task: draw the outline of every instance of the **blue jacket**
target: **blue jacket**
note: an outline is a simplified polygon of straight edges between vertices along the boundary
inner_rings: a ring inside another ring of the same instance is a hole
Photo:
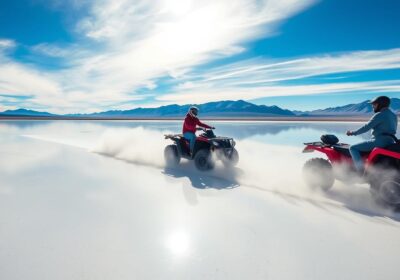
[[[374,139],[380,136],[384,136],[387,134],[395,135],[397,130],[397,125],[398,121],[397,119],[397,115],[388,108],[385,108],[380,111],[374,114],[367,124],[366,124],[357,130],[353,132],[353,135],[357,135],[362,134],[372,129],[372,135]]]

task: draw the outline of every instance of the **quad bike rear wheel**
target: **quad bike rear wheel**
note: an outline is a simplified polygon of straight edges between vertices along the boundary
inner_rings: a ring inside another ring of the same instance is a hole
[[[376,201],[380,204],[392,207],[400,207],[400,172],[396,166],[396,162],[389,158],[383,157],[375,163],[375,165],[369,173],[369,180],[371,193]]]
[[[164,155],[166,166],[171,167],[178,165],[180,161],[180,158],[177,147],[176,145],[169,145],[165,147],[164,151]]]
[[[398,175],[397,178],[389,179],[382,182],[380,186],[379,193],[379,197],[388,205],[395,207],[399,207],[400,205],[400,179]]]
[[[304,179],[308,186],[309,186],[313,189],[320,189],[324,191],[328,191],[333,185],[335,179],[331,163],[327,160],[322,158],[312,158],[305,163],[303,169],[303,175]]]
[[[195,155],[194,160],[196,168],[202,171],[205,171],[213,169],[215,164],[211,156],[211,154],[209,150],[205,149],[200,149]]]

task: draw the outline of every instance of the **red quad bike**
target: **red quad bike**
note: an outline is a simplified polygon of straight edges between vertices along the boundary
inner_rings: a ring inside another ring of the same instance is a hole
[[[399,209],[400,205],[400,143],[393,144],[385,148],[375,148],[370,152],[362,154],[365,164],[365,171],[363,175],[358,175],[355,169],[349,150],[349,144],[339,143],[339,139],[333,135],[323,135],[321,138],[322,142],[318,142],[304,143],[306,146],[302,152],[305,153],[317,151],[325,154],[328,159],[320,158],[313,158],[309,160],[304,164],[303,171],[304,178],[307,184],[313,188],[318,188],[327,191],[332,187],[335,179],[344,181],[348,181],[356,177],[366,183],[370,184],[370,191],[374,199],[381,204]]]
[[[233,138],[223,137],[217,137],[211,129],[205,129],[199,128],[196,130],[204,130],[201,135],[197,136],[192,157],[190,154],[189,141],[184,138],[182,134],[173,134],[165,135],[165,139],[170,139],[175,143],[165,147],[164,155],[167,166],[177,166],[182,158],[190,160],[194,160],[195,165],[199,170],[204,171],[211,170],[215,165],[215,160],[221,160],[225,166],[232,167],[238,163],[239,159],[239,155],[236,149],[234,148],[236,143]]]

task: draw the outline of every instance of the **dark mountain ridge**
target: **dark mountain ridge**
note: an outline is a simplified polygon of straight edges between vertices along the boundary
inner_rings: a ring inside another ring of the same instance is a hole
[[[367,116],[373,113],[371,105],[366,101],[360,103],[322,109],[311,111],[292,111],[275,106],[258,105],[242,100],[235,101],[220,101],[201,104],[196,105],[200,110],[202,117],[228,118],[248,118],[271,117],[340,117],[363,116]],[[0,113],[0,116],[7,117],[55,117],[78,118],[171,118],[182,117],[187,113],[190,106],[189,104],[183,105],[172,104],[155,108],[137,108],[129,110],[113,110],[88,114],[76,114],[58,115],[45,112],[40,112],[26,109],[8,110]],[[391,109],[397,113],[400,113],[400,98],[392,98]]]

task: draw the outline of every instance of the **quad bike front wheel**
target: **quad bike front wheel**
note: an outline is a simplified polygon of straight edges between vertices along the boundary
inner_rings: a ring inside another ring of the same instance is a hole
[[[215,164],[212,158],[210,151],[206,149],[201,149],[203,150],[200,150],[195,154],[194,161],[196,168],[202,171],[205,171],[213,169]]]
[[[229,155],[225,155],[222,159],[223,164],[227,167],[233,167],[237,165],[239,161],[239,154],[237,150],[233,148],[230,154]]]
[[[178,165],[180,161],[180,158],[177,147],[176,145],[169,145],[165,147],[164,152],[164,156],[165,162],[167,167],[172,167]]]
[[[328,191],[333,185],[335,180],[331,163],[327,160],[322,158],[312,158],[305,163],[303,169],[303,175],[304,179],[308,186],[309,186],[313,189],[320,189],[324,191]]]

